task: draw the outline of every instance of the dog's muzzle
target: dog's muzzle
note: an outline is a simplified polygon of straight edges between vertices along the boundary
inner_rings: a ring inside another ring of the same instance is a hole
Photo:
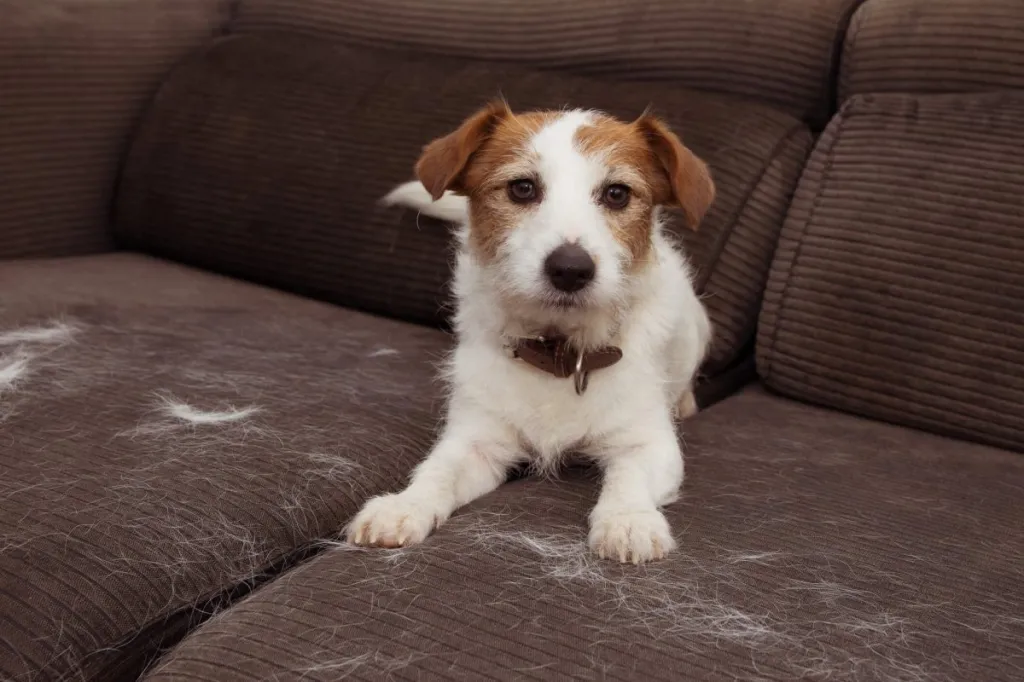
[[[623,356],[620,348],[612,346],[603,347],[589,351],[581,352],[571,346],[565,337],[533,337],[519,339],[513,342],[511,350],[514,357],[527,363],[558,378],[573,378],[576,395],[582,395],[587,388],[590,372],[606,368],[616,364]]]

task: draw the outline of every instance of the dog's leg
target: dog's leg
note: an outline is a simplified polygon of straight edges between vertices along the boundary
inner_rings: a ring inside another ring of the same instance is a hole
[[[606,443],[597,454],[604,471],[603,489],[590,516],[589,546],[600,556],[626,562],[638,563],[661,558],[676,546],[668,523],[659,507],[676,500],[683,476],[683,462],[681,450],[670,419],[666,418],[644,429],[633,429]],[[642,434],[643,441],[627,441]]]
[[[359,545],[368,545],[394,548],[419,543],[460,507],[498,487],[505,479],[509,468],[522,457],[517,440],[507,427],[481,415],[474,420],[464,413],[462,421],[449,427],[427,458],[414,470],[409,486],[400,493],[383,495],[369,500],[348,526],[346,533],[349,542]]]

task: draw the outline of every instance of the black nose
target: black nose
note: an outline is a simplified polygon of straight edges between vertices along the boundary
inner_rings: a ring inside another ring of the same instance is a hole
[[[589,254],[580,246],[575,244],[564,244],[554,250],[546,259],[544,265],[545,272],[556,289],[565,292],[576,292],[585,287],[595,277],[596,264]]]

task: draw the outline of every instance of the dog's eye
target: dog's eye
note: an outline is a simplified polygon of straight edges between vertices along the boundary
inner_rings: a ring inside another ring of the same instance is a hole
[[[536,185],[532,180],[524,179],[520,179],[509,182],[508,189],[508,193],[511,200],[518,203],[528,203],[536,200],[538,194]]]
[[[612,184],[605,188],[602,195],[602,202],[609,208],[617,210],[623,209],[628,205],[630,198],[630,188],[621,184]]]

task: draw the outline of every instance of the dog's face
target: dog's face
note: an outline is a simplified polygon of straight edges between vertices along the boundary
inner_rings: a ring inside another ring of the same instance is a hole
[[[695,229],[714,198],[714,187],[706,166],[658,119],[645,115],[629,124],[599,113],[579,111],[512,113],[502,101],[475,113],[454,132],[427,145],[415,169],[420,180],[436,200],[447,190],[469,197],[470,212],[469,244],[501,293],[519,303],[557,311],[586,310],[614,305],[623,299],[629,278],[642,269],[650,256],[658,205],[680,205],[690,226]]]

